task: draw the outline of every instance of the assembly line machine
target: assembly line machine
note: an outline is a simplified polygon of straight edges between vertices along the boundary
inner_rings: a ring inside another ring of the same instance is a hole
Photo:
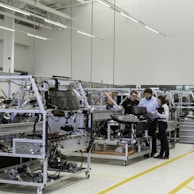
[[[126,98],[130,96],[130,91],[133,89],[125,88],[112,88],[107,87],[103,88],[84,88],[88,98],[88,102],[92,110],[93,131],[95,139],[91,152],[91,158],[100,158],[105,159],[118,160],[123,161],[125,167],[128,161],[129,160],[146,155],[148,155],[151,151],[151,137],[148,136],[148,128],[147,121],[143,115],[124,115],[119,106]],[[168,124],[167,132],[169,141],[171,147],[174,147],[176,142],[177,128],[177,121],[170,120]],[[165,92],[155,88],[152,92],[157,96],[163,94]],[[139,93],[139,98],[143,97],[142,96],[143,89],[139,88],[135,90]],[[77,153],[72,153],[75,155]]]
[[[123,112],[120,110],[119,105],[123,101],[130,95],[130,88],[105,88],[84,88],[85,93],[87,94],[88,102],[92,110],[93,131],[94,137],[94,141],[93,146],[91,150],[91,157],[94,158],[110,159],[123,161],[124,165],[126,166],[128,160],[148,154],[149,154],[150,150],[150,143],[151,139],[148,135],[147,126],[147,121],[139,119],[134,115],[123,115]],[[72,155],[77,155],[77,153],[72,153]]]
[[[130,94],[130,88],[114,88],[108,87],[102,88],[84,88],[81,82],[54,76],[51,78],[35,77],[30,75],[0,75],[0,83],[1,87],[0,94],[0,155],[1,162],[0,167],[0,183],[12,184],[26,186],[37,187],[37,194],[42,194],[46,186],[54,184],[83,173],[89,178],[91,166],[90,158],[97,158],[119,160],[126,166],[128,160],[145,155],[149,155],[151,148],[151,139],[148,135],[148,128],[147,121],[141,114],[135,115],[124,115],[119,106]],[[169,122],[167,131],[169,139],[174,143],[176,142],[176,134],[179,122],[175,119]],[[174,101],[174,91],[164,93],[169,99],[169,106],[171,110],[175,109],[177,105]],[[154,90],[154,94],[157,95],[165,92],[158,90]],[[143,89],[138,89],[140,98],[142,94]],[[75,158],[71,156],[79,156],[79,161]],[[180,125],[184,127],[187,120]],[[184,93],[180,93],[179,96]],[[185,106],[181,104],[181,107]]]
[[[69,178],[85,172],[86,178],[90,178],[90,150],[93,142],[92,131],[91,113],[82,87],[81,82],[75,81],[60,80],[56,78],[47,79],[43,78],[38,78],[28,75],[11,75],[4,76],[0,76],[0,84],[3,91],[1,96],[0,105],[0,117],[1,121],[0,130],[0,156],[1,160],[0,171],[0,183],[37,187],[37,194],[42,194],[46,186],[63,181]],[[86,161],[81,160],[79,165],[77,161],[72,161],[68,158],[68,154],[75,151],[87,153]]]

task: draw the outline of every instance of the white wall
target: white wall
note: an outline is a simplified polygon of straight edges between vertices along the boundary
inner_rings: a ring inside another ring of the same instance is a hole
[[[30,73],[28,74],[33,74],[35,73],[34,69],[35,65],[34,56],[34,39],[30,37],[29,37],[25,34],[22,32],[29,32],[33,30],[31,29],[20,25],[16,25],[15,40],[15,45],[14,64],[14,68],[15,70],[26,71]],[[1,29],[0,30],[0,67],[3,68],[3,47],[4,33],[6,33],[7,32]],[[0,25],[4,25],[3,21],[1,19],[0,21]],[[16,31],[21,31],[19,32]]]
[[[64,32],[52,31],[42,30],[42,34],[43,32],[47,38],[54,40],[45,41],[41,40],[35,40],[35,63],[36,61],[35,69],[35,73],[36,75],[47,76],[57,75],[70,77],[71,75],[71,64],[70,60],[71,56],[70,51],[70,31],[68,30]]]
[[[96,29],[98,36],[103,38],[104,40],[99,39],[95,39],[91,40],[91,38],[78,34],[76,30],[71,31],[70,29],[65,30],[61,32],[54,32],[43,30],[42,33],[48,36],[58,41],[54,42],[48,41],[43,43],[39,42],[36,43],[36,68],[35,73],[43,75],[50,76],[54,74],[68,76],[78,80],[101,82],[102,81],[105,83],[112,83],[112,74],[109,72],[112,71],[113,55],[113,44],[112,37],[108,35],[113,32],[113,12],[111,11],[105,12],[107,11],[106,7],[101,7],[100,11],[106,14],[107,19],[101,25],[99,29],[94,23],[94,32]],[[73,22],[73,26],[81,31],[91,33],[91,4],[90,4],[76,8],[73,8],[73,18],[76,18]],[[72,34],[72,45],[71,42],[71,32]],[[94,16],[94,21],[98,18]],[[93,41],[93,46],[91,46],[91,41]],[[107,20],[110,23],[107,26]],[[72,60],[70,59],[72,54]]]
[[[30,74],[34,74],[34,61],[33,63],[34,59],[34,51],[33,47],[29,47],[21,45],[17,45],[16,43],[15,48],[15,70],[25,71],[29,73]]]
[[[194,70],[194,54],[193,56],[194,44],[192,18],[194,18],[194,13],[192,9],[194,2],[190,0],[183,1],[179,0],[156,0],[151,0],[147,1],[141,0],[133,0],[129,1],[123,0],[119,0],[117,5],[130,12],[132,16],[140,20],[166,34],[167,37],[160,36],[148,30],[141,25],[133,22],[116,13],[116,18],[115,23],[116,27],[115,48],[115,55],[113,55],[113,43],[114,11],[94,1],[93,16],[93,33],[105,40],[93,39],[91,48],[91,39],[80,35],[73,31],[72,58],[72,78],[89,81],[109,83],[113,83],[113,59],[115,59],[115,65],[114,84],[135,84],[139,85],[146,84],[158,84],[162,85],[185,84],[192,85],[194,82],[194,77],[192,73]],[[61,40],[60,44],[56,43],[47,42],[36,47],[36,74],[39,73],[49,75],[55,74],[60,75],[62,74],[67,76],[71,75],[71,59],[69,55],[71,50],[69,31],[67,30],[60,34],[56,35],[57,40]],[[73,16],[75,20],[72,25],[83,31],[91,33],[91,3],[83,6],[73,8]],[[48,35],[53,34],[49,31]]]
[[[94,1],[93,14],[93,30],[94,34],[104,39],[93,39],[80,35],[73,29],[72,36],[72,46],[70,36],[72,32],[68,29],[60,32],[58,31],[41,30],[40,33],[56,41],[46,41],[34,40],[33,45],[29,50],[23,47],[18,49],[16,59],[17,67],[26,68],[33,72],[33,65],[35,62],[34,71],[35,74],[45,76],[57,75],[72,76],[73,79],[88,81],[121,84],[129,84],[144,85],[148,84],[161,85],[193,85],[194,81],[194,57],[193,53],[194,47],[194,25],[192,25],[194,16],[193,8],[194,1],[190,0],[132,0],[128,1],[124,0],[118,0],[118,6],[131,13],[131,15],[167,35],[166,37],[158,35],[148,30],[141,25],[133,22],[116,13],[115,28],[115,53],[113,53],[114,37],[113,39],[114,19],[114,11]],[[74,16],[73,26],[85,32],[91,33],[91,26],[92,4],[87,4],[77,7],[73,7],[73,18]],[[113,81],[113,62],[115,59],[115,72]],[[22,52],[25,56],[22,62],[21,58]],[[29,62],[28,66],[25,65]]]

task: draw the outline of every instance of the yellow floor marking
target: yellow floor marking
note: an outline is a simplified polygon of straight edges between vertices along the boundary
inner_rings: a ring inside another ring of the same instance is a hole
[[[190,151],[186,153],[175,158],[169,160],[161,164],[149,169],[138,174],[134,176],[128,178],[108,188],[103,190],[104,191],[102,191],[97,194],[104,194],[111,191],[112,190],[116,188],[121,186],[122,185],[133,180],[153,171],[161,167],[173,162],[186,156],[194,152],[194,150]]]
[[[194,189],[188,186],[185,187],[189,189],[193,191],[194,191]],[[194,177],[193,176],[193,178],[194,178]]]
[[[183,187],[187,187],[188,188],[187,184],[189,184],[193,179],[194,181],[194,176],[191,177],[181,184],[174,189],[170,192],[167,194],[174,194],[181,190]],[[190,189],[194,190],[191,188],[190,188]]]

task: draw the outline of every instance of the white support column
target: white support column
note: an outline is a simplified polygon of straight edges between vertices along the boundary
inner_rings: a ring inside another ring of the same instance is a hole
[[[4,39],[3,46],[4,44],[3,65],[3,72],[8,72],[13,73],[14,71],[14,50],[15,36],[15,32],[13,32],[5,30],[4,33]],[[7,16],[4,16],[4,26],[8,28],[15,29],[15,21],[14,19]]]

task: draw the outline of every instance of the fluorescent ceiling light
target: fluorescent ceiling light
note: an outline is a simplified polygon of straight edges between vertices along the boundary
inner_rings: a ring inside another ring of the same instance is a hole
[[[145,27],[150,30],[158,34],[159,34],[159,32],[150,27],[146,25]]]
[[[13,29],[2,26],[0,26],[0,29],[9,30],[7,31],[15,32],[15,30]]]
[[[0,7],[2,7],[10,10],[13,11],[26,15],[29,16],[32,14],[29,12],[27,12],[17,8],[4,4],[0,3]]]
[[[47,40],[47,38],[39,36],[33,34],[27,33],[28,36],[40,39],[45,40]]]
[[[139,22],[135,19],[131,17],[126,14],[125,15],[122,11],[121,14],[122,15],[125,17],[126,17],[131,20],[137,23]]]
[[[110,8],[111,6],[104,2],[100,0],[97,0],[98,2]]]
[[[63,28],[67,28],[67,26],[61,23],[53,21],[48,19],[44,19],[45,22],[58,26]]]
[[[95,38],[95,36],[84,32],[78,30],[77,33],[87,36],[93,38]]]

